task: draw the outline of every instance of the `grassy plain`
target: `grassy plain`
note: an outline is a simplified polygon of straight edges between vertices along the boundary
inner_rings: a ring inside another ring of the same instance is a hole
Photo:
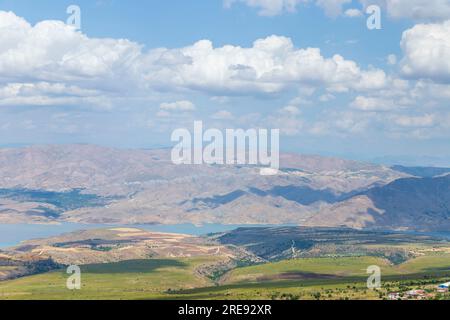
[[[398,265],[394,265],[384,258],[362,256],[358,257],[312,258],[288,260],[234,269],[225,275],[218,285],[198,272],[200,267],[217,262],[214,258],[167,259],[161,260],[138,260],[96,265],[89,265],[82,267],[82,290],[69,291],[66,287],[67,275],[62,270],[22,278],[10,281],[0,282],[0,299],[80,299],[84,300],[97,299],[271,299],[384,299],[389,290],[412,289],[419,285],[426,288],[433,288],[436,283],[450,280],[450,253],[430,252]],[[368,290],[366,284],[367,275],[366,270],[369,265],[379,265],[382,271],[383,289],[378,291]]]

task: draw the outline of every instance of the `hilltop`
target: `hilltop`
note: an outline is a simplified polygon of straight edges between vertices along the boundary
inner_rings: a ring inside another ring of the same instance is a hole
[[[281,168],[279,174],[274,176],[260,176],[260,168],[253,166],[175,165],[170,161],[170,150],[151,150],[117,149],[88,145],[54,145],[0,150],[0,223],[42,223],[67,222],[122,224],[177,224],[181,223],[262,224],[295,224],[309,226],[343,226],[355,228],[379,228],[429,230],[449,230],[449,212],[447,208],[450,180],[441,168],[435,171],[427,169],[425,178],[411,175],[415,172],[423,174],[420,169],[398,171],[386,166],[341,159],[307,155],[281,154],[280,159]],[[432,172],[441,175],[429,177]]]

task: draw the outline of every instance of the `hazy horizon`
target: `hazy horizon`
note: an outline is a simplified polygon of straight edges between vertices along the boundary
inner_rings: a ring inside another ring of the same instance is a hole
[[[449,27],[442,10],[418,8],[413,15],[406,2],[387,7],[381,6],[381,29],[369,30],[366,21],[369,17],[361,1],[345,1],[338,5],[326,2],[308,6],[296,1],[290,4],[253,1],[199,1],[194,4],[176,0],[155,3],[100,1],[79,0],[80,30],[67,25],[69,1],[42,1],[31,9],[29,0],[3,1],[0,7],[3,34],[0,45],[0,85],[0,145],[83,143],[120,147],[147,148],[170,146],[170,134],[174,129],[191,127],[194,120],[202,120],[209,128],[281,128],[281,147],[283,151],[412,165],[450,165],[448,92],[450,88],[446,57],[433,58],[433,48],[440,48]],[[426,42],[430,34],[440,35],[433,41]]]

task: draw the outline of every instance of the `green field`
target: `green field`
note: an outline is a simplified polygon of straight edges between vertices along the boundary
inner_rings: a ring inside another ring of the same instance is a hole
[[[435,288],[435,284],[450,280],[450,254],[437,253],[419,257],[399,265],[392,265],[386,259],[373,257],[358,257],[316,258],[289,260],[235,269],[226,275],[224,284],[215,288],[201,288],[183,291],[187,298],[264,299],[353,299],[376,299],[385,298],[388,292],[403,289],[413,289],[419,286]],[[381,268],[382,274],[383,288],[378,291],[367,290],[367,267],[371,265],[376,265]]]
[[[218,261],[213,258],[173,259],[157,260],[139,260],[97,265],[82,266],[82,290],[71,291],[66,288],[66,282],[68,275],[61,271],[56,271],[0,283],[0,299],[380,299],[390,290],[401,288],[413,288],[417,285],[434,287],[436,283],[450,280],[450,253],[430,253],[399,265],[392,265],[384,258],[370,257],[314,258],[289,260],[234,269],[224,276],[218,285],[206,277],[199,274],[198,268]],[[368,290],[366,286],[366,270],[369,265],[381,266],[384,289],[377,291]]]
[[[450,271],[450,254],[437,253],[415,258],[399,265],[393,265],[386,259],[374,257],[347,257],[325,258],[310,258],[291,260],[286,260],[279,262],[241,268],[231,271],[228,277],[227,281],[233,283],[258,281],[259,278],[283,278],[279,275],[289,276],[298,274],[299,278],[308,278],[309,274],[311,279],[315,275],[331,275],[339,277],[365,277],[368,266],[375,265],[380,267],[384,276],[391,276],[412,274]]]
[[[82,289],[71,291],[66,288],[66,282],[69,276],[64,271],[56,271],[22,278],[10,281],[0,282],[0,299],[158,299],[167,296],[164,292],[173,289],[186,289],[211,285],[209,280],[196,274],[196,269],[203,264],[212,262],[210,258],[198,258],[194,259],[139,260],[97,265],[90,265],[82,267]]]

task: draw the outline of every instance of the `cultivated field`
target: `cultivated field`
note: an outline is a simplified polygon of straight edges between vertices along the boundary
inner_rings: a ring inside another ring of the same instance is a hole
[[[233,269],[215,282],[199,271],[205,266],[219,262],[213,257],[203,257],[174,259],[137,260],[105,264],[89,265],[82,267],[82,290],[69,291],[66,287],[67,274],[60,270],[0,283],[0,299],[385,299],[390,291],[423,288],[431,290],[440,282],[447,281],[450,277],[450,253],[430,252],[427,254],[398,265],[394,265],[384,258],[368,257],[302,258]],[[383,287],[377,291],[367,289],[366,284],[367,275],[366,270],[369,265],[381,266]]]

